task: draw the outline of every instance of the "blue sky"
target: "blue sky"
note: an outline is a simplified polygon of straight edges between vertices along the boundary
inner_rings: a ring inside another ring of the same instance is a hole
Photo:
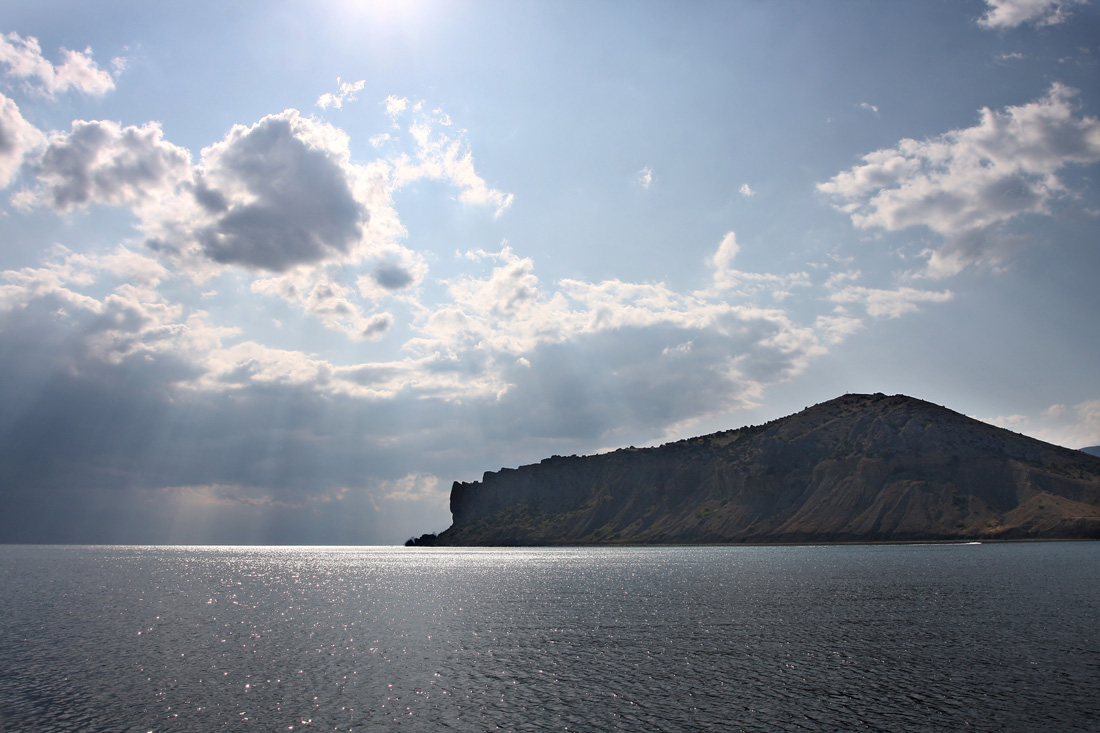
[[[1094,2],[1027,0],[802,3],[412,2],[395,3],[7,3],[0,23],[0,542],[389,543],[449,526],[449,484],[545,457],[644,445],[770,420],[849,392],[905,393],[1071,448],[1100,444],[1098,290],[1100,267],[1100,12]]]

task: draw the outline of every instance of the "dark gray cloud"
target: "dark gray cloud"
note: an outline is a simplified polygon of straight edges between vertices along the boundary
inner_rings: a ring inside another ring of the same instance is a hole
[[[383,288],[389,291],[393,291],[403,289],[412,283],[415,279],[413,274],[407,269],[399,264],[391,263],[385,263],[376,267],[372,274],[374,281]]]
[[[193,388],[206,372],[196,351],[189,358],[148,349],[104,351],[104,340],[119,344],[137,341],[157,325],[137,311],[79,302],[71,293],[61,291],[29,296],[16,307],[0,308],[0,447],[0,542],[107,542],[390,543],[449,524],[444,497],[431,500],[385,500],[410,475],[438,475],[443,494],[453,480],[511,460],[499,445],[492,460],[471,430],[472,409],[410,394],[383,401],[345,395],[330,400],[317,394],[325,378],[299,383],[264,382],[255,364],[237,379],[237,388]]]
[[[343,543],[397,542],[423,525],[417,506],[390,508],[389,528],[376,526],[370,490],[373,478],[400,478],[414,456],[378,445],[397,417],[391,407],[373,408],[362,400],[319,400],[311,386],[249,384],[227,392],[179,389],[181,382],[200,375],[201,367],[177,358],[136,353],[111,363],[96,358],[88,352],[103,328],[94,314],[58,319],[59,300],[45,297],[0,317],[0,464],[0,541]]]
[[[365,326],[362,330],[362,338],[371,339],[379,337],[385,333],[393,325],[393,316],[388,313],[380,313],[369,318]]]
[[[268,116],[250,128],[236,127],[226,140],[204,152],[204,176],[193,194],[204,210],[214,215],[213,221],[193,232],[205,254],[216,262],[281,273],[296,265],[321,261],[347,254],[359,241],[368,216],[366,208],[355,198],[348,173],[337,154],[312,135],[317,124],[299,118],[296,112]]]

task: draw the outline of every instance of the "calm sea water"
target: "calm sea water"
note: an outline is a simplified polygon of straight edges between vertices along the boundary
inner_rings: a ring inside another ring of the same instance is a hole
[[[0,729],[7,731],[388,731],[392,730],[639,731],[739,730],[780,731],[1098,730],[1100,717],[1100,543],[1031,543],[1023,544],[721,548],[487,549],[0,546]]]

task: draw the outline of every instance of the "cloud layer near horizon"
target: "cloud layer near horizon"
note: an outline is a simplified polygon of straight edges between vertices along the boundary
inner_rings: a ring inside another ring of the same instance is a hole
[[[133,214],[137,239],[96,254],[56,247],[36,266],[0,273],[0,345],[8,378],[0,388],[3,481],[26,513],[58,512],[57,527],[70,531],[94,502],[128,507],[126,525],[162,526],[167,506],[182,515],[245,512],[284,526],[298,513],[331,519],[350,503],[445,507],[445,479],[484,467],[485,456],[539,455],[557,446],[570,451],[662,436],[703,417],[757,403],[766,387],[797,376],[824,348],[813,326],[799,326],[764,286],[806,287],[806,276],[753,275],[732,269],[736,252],[723,244],[711,262],[713,285],[687,294],[658,283],[568,280],[544,285],[531,258],[501,250],[469,252],[459,258],[482,272],[447,279],[431,305],[420,294],[429,270],[424,254],[408,248],[392,195],[419,180],[442,182],[456,192],[457,203],[500,216],[514,199],[481,179],[465,141],[446,114],[393,96],[384,102],[395,126],[373,143],[383,156],[353,163],[348,136],[332,125],[290,109],[234,129],[196,156],[166,139],[158,123],[127,127],[111,121],[75,121],[69,131],[37,132],[5,97],[3,129],[9,155],[5,183],[26,172],[12,199],[21,208],[71,215],[99,207],[119,207]],[[232,323],[215,322],[200,299],[227,287],[239,297],[274,298],[352,340],[384,338],[400,312],[410,333],[398,360],[353,362],[263,344]],[[19,536],[18,511],[2,530]],[[342,541],[363,541],[362,531],[347,530]],[[57,504],[57,496],[74,492],[81,500]]]

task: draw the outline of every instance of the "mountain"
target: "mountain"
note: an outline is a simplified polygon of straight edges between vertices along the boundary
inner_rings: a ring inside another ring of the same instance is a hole
[[[1079,449],[1088,454],[1095,456],[1100,457],[1100,446],[1090,446]]]
[[[453,483],[450,500],[453,525],[437,536],[428,534],[407,543],[423,545],[543,545],[854,542],[1040,538],[1100,538],[1100,458],[1019,435],[924,401],[905,396],[849,394],[771,422],[643,449],[630,448],[584,457],[553,456],[537,464],[485,473],[481,481]]]

